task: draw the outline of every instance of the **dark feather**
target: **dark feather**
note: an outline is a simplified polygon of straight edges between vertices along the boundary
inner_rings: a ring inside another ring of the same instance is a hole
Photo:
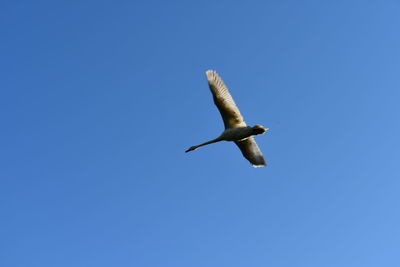
[[[257,167],[266,166],[266,162],[264,157],[253,137],[249,137],[249,138],[239,141],[235,141],[236,145],[238,146],[242,153],[245,158],[255,167]]]

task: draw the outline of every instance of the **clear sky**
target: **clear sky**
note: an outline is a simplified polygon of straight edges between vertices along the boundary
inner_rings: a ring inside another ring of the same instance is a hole
[[[85,267],[89,266],[188,267],[251,267],[400,266],[400,139],[400,33],[400,3],[396,1],[75,1],[6,1],[0,3],[0,120],[1,124],[0,143],[0,267]],[[222,121],[211,97],[204,74],[207,69],[215,69],[224,79],[248,124],[260,123],[271,130],[256,139],[269,164],[266,168],[252,168],[235,145],[225,142],[211,145],[190,153],[183,153],[188,147],[216,137],[223,131]]]

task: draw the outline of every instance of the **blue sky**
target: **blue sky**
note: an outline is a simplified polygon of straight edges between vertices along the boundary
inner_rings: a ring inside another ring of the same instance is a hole
[[[398,1],[32,1],[3,1],[0,5],[0,72],[1,167],[0,172],[0,265],[9,267],[120,266],[162,267],[197,266],[279,266],[400,266],[399,164],[400,22]],[[187,154],[183,151],[190,146],[217,137],[223,129],[222,121],[212,101],[205,76],[206,69],[215,69],[225,81],[248,124],[260,123],[271,130],[256,139],[269,164],[266,168],[253,169],[232,143],[218,143]]]

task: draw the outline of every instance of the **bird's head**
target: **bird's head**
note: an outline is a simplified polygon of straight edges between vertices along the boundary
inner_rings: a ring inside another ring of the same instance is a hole
[[[270,129],[268,128],[266,128],[258,124],[252,127],[253,131],[253,135],[256,135],[263,134]]]

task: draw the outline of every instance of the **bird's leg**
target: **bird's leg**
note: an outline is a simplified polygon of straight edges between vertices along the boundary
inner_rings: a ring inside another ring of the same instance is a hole
[[[184,152],[189,152],[195,150],[200,147],[203,146],[214,143],[224,140],[219,137],[217,138],[212,140],[201,144],[199,145],[193,146],[191,147],[187,150]]]

